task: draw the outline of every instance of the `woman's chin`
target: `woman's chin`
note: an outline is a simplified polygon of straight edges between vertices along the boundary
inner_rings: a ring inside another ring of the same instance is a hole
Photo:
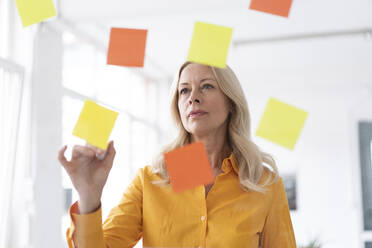
[[[210,130],[204,127],[196,127],[192,129],[191,128],[190,132],[193,136],[200,137],[207,135],[209,135],[207,134],[211,131]]]

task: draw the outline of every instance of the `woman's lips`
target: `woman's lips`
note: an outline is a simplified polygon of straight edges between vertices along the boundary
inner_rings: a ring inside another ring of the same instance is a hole
[[[198,113],[190,114],[189,117],[192,118],[197,118],[205,115],[206,114],[208,113],[204,112],[200,112]]]

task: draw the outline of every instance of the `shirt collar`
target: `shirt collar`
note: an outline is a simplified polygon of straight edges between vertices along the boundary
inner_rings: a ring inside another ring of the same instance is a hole
[[[231,153],[231,155],[227,158],[224,159],[222,165],[222,171],[226,173],[230,171],[233,169],[237,175],[239,172],[239,168],[237,164],[236,159],[233,153]]]

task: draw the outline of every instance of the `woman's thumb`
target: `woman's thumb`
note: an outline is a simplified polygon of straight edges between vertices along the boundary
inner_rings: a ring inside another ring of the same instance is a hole
[[[114,141],[110,141],[108,147],[106,151],[106,155],[104,159],[105,162],[110,162],[111,162],[111,164],[114,159],[116,152],[114,146]]]

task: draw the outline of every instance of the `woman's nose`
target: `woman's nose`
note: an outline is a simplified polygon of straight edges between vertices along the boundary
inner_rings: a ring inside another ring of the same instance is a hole
[[[190,106],[193,102],[197,103],[200,103],[199,99],[195,98],[196,99],[190,99],[189,102]]]
[[[189,102],[190,106],[193,102],[197,103],[200,103],[200,98],[199,93],[195,90],[193,91],[192,91],[190,95]]]

